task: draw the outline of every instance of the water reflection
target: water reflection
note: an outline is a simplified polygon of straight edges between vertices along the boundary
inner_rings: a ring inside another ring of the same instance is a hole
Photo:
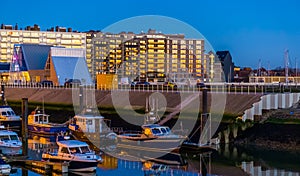
[[[278,173],[279,175],[300,174],[300,169],[299,165],[300,161],[299,155],[300,153],[296,151],[280,151],[272,150],[264,148],[260,148],[256,146],[240,146],[226,145],[222,145],[219,151],[215,153],[212,159],[216,162],[222,161],[225,164],[230,164],[242,168],[242,170],[249,174],[254,175],[262,175],[270,173]]]
[[[275,151],[249,146],[247,147],[227,145],[221,145],[218,151],[214,151],[198,153],[193,153],[189,152],[183,153],[171,153],[159,158],[152,158],[145,152],[124,149],[111,145],[109,146],[104,146],[108,152],[103,154],[102,157],[104,162],[98,165],[96,172],[87,174],[90,175],[129,175],[143,176],[152,175],[187,175],[185,176],[193,175],[197,176],[202,175],[249,175],[299,175],[300,171],[299,165],[300,161],[299,154],[298,152],[293,152]],[[34,136],[30,135],[28,140],[29,156],[33,159],[40,160],[42,153],[51,150],[57,150],[57,146],[55,141],[55,137],[49,138],[50,137]],[[22,170],[19,165],[12,175],[42,175],[43,171],[33,170]],[[87,173],[69,173],[67,175],[86,175]],[[52,173],[52,175],[62,175],[57,173]]]
[[[45,137],[43,136],[39,136],[35,134],[29,133],[28,144],[28,153],[32,160],[41,160],[43,152],[53,152],[57,151],[58,147],[56,143],[56,137],[54,136],[49,136]]]

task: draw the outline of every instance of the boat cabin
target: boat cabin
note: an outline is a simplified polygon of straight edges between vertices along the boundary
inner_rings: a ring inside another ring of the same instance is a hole
[[[20,120],[20,116],[17,116],[10,106],[0,106],[0,119],[7,120]]]
[[[28,118],[28,124],[48,124],[49,122],[49,115],[41,113],[33,113],[29,115]]]
[[[39,109],[39,107],[38,107],[33,111],[32,111],[30,115],[28,117],[28,124],[48,124],[49,122],[49,117],[50,115],[45,114],[43,110]]]
[[[0,133],[0,142],[4,143],[2,142],[13,141],[19,141],[19,139],[17,133],[16,133],[12,131],[5,130],[1,130]]]
[[[153,136],[161,136],[170,135],[171,133],[171,131],[169,127],[165,126],[161,126],[157,124],[151,124],[149,125],[144,125],[142,126],[143,130],[143,134],[147,135],[148,136],[152,135]]]
[[[90,149],[87,143],[75,140],[68,140],[64,141],[61,141],[57,142],[58,146],[59,146],[58,153],[65,154],[82,154],[93,153]]]
[[[111,129],[109,129],[110,122],[108,119],[104,119],[104,117],[100,115],[97,115],[85,114],[83,115],[76,115],[73,120],[74,120],[75,125],[83,132],[96,133],[100,133],[107,132]],[[77,130],[78,129],[71,129],[73,130]],[[75,128],[75,126],[73,126],[73,128]],[[71,127],[72,128],[72,124]]]

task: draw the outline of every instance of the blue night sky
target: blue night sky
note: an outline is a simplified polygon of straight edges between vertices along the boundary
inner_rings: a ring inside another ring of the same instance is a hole
[[[145,1],[134,1],[134,3],[129,1],[103,1],[97,0],[81,1],[77,0],[69,1],[56,0],[48,1],[21,1],[17,0],[11,1],[6,0],[1,3],[1,10],[0,23],[15,25],[18,22],[18,26],[23,28],[29,25],[38,24],[42,30],[56,26],[71,27],[75,30],[82,31],[87,31],[91,29],[116,32],[130,30],[135,32],[146,31],[150,28],[154,28],[164,33],[170,33],[174,32],[185,33],[188,38],[196,38],[200,36],[195,31],[199,31],[211,44],[215,51],[222,50],[229,50],[236,65],[244,67],[249,66],[253,68],[257,68],[260,60],[263,67],[267,68],[284,67],[284,53],[285,49],[289,49],[290,62],[290,67],[295,67],[296,61],[300,66],[300,2],[296,0],[278,1],[267,1],[261,2],[257,0],[249,1],[234,0],[218,1],[217,0],[205,1],[198,0],[192,1],[157,0]],[[117,25],[111,25],[117,22],[125,19],[145,15],[158,15],[165,16],[160,19],[150,18],[139,19],[123,21]],[[186,30],[189,25],[193,27]],[[169,18],[172,22],[167,22]]]

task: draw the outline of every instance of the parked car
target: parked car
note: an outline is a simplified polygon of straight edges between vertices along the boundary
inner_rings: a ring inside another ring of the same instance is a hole
[[[78,86],[82,83],[81,82],[79,79],[69,79],[64,83],[64,87],[67,87]]]
[[[162,85],[169,87],[173,89],[173,88],[177,88],[177,85],[173,82],[166,82]]]
[[[37,86],[42,87],[51,87],[55,84],[52,83],[54,82],[50,80],[44,80],[42,81],[38,83],[37,82]]]
[[[146,87],[150,85],[150,83],[145,81],[146,82],[132,82],[131,85],[132,89],[134,87]]]

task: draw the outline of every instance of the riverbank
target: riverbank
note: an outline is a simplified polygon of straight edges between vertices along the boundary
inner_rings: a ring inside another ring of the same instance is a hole
[[[255,124],[250,128],[246,129],[246,130],[241,132],[236,138],[234,142],[235,144],[242,145],[254,145],[263,148],[275,150],[286,151],[300,151],[300,125],[296,124],[284,124],[272,123],[268,122],[268,123],[259,124],[259,123]]]

